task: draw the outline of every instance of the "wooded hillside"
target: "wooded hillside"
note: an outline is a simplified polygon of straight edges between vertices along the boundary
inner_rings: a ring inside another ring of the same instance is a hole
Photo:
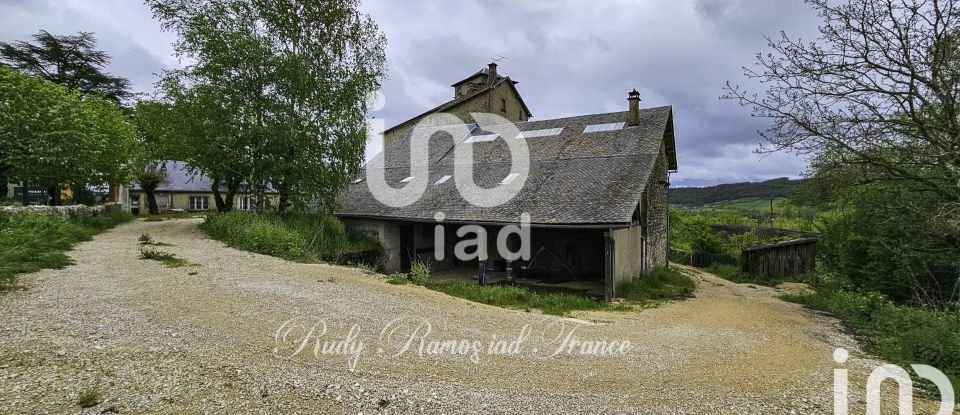
[[[803,180],[793,180],[786,178],[778,178],[762,182],[749,182],[725,184],[707,187],[670,188],[669,192],[670,204],[679,206],[694,207],[722,201],[745,198],[777,198],[788,197],[796,186]]]

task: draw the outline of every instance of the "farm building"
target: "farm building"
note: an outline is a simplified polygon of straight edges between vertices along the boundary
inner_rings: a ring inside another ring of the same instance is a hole
[[[508,136],[493,131],[499,128],[467,124],[462,137],[440,132],[430,136],[426,189],[417,200],[403,207],[389,207],[372,194],[367,174],[374,176],[370,167],[341,194],[338,214],[352,234],[377,239],[385,249],[385,271],[408,271],[415,261],[429,262],[433,270],[459,269],[476,276],[480,260],[460,261],[454,253],[456,243],[465,239],[456,229],[469,224],[484,229],[488,255],[484,264],[491,272],[509,270],[544,284],[577,282],[608,298],[615,296],[616,283],[629,280],[668,262],[668,191],[670,173],[677,170],[672,113],[671,107],[639,109],[639,95],[634,91],[629,98],[629,111],[516,123],[519,134]],[[512,179],[511,156],[506,140],[524,140],[529,150],[529,173],[518,194],[504,203],[491,207],[479,207],[468,202],[457,190],[454,159],[456,146],[472,145],[474,182],[482,188],[492,188]],[[381,153],[383,171],[374,173],[394,189],[400,188],[412,180],[410,146],[412,133],[409,129]],[[505,226],[516,226],[522,215],[530,215],[529,259],[508,263],[495,248],[499,234]],[[437,232],[437,214],[442,212],[442,232]]]

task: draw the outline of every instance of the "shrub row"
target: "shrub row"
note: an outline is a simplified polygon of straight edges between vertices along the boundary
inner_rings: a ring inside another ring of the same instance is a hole
[[[378,242],[369,240],[352,240],[348,238],[343,224],[334,216],[300,213],[292,213],[281,215],[267,213],[261,214],[244,211],[233,211],[225,214],[207,216],[202,228],[213,238],[222,241],[235,248],[291,260],[306,261],[324,260],[338,262],[341,257],[353,257],[355,253],[371,251],[381,251]]]

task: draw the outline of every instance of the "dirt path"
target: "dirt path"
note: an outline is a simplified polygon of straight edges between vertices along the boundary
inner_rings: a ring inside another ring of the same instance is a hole
[[[418,287],[389,285],[374,275],[350,268],[296,263],[234,250],[201,235],[198,219],[128,224],[101,235],[70,253],[77,264],[63,270],[47,270],[19,278],[25,289],[0,295],[0,413],[331,413],[758,413],[832,413],[833,351],[837,346],[851,349],[851,383],[862,384],[869,369],[879,363],[862,357],[854,340],[842,333],[837,322],[776,299],[776,290],[734,284],[691,270],[698,282],[697,298],[637,312],[594,312],[563,319],[475,304]],[[285,328],[326,324],[325,341],[343,340],[355,324],[364,347],[351,372],[348,356],[325,354],[314,357],[312,343],[296,356],[294,339],[305,332],[292,328],[286,343],[274,341],[280,327],[295,317]],[[483,349],[472,362],[470,353],[418,353],[418,341],[401,354],[402,342],[424,318],[432,324],[432,332],[415,339],[478,341]],[[582,355],[579,348],[552,356],[559,343],[547,344],[561,326],[583,341],[630,341],[625,354]],[[173,269],[137,258],[137,238],[144,232],[173,246],[161,247],[196,265]],[[526,325],[532,331],[516,355],[487,353],[491,339],[514,341]],[[78,392],[95,387],[102,403],[87,410],[76,405]],[[380,342],[385,327],[399,327],[392,341]],[[863,395],[855,387],[851,392],[855,408]]]

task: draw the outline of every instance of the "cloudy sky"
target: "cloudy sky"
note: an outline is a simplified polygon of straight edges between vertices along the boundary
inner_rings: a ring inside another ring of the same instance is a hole
[[[642,106],[673,105],[680,171],[672,180],[676,187],[799,176],[806,168],[802,158],[789,154],[755,155],[760,139],[756,132],[766,125],[733,102],[719,100],[725,80],[744,85],[741,67],[752,64],[756,53],[765,49],[764,35],[775,35],[782,29],[795,38],[814,39],[818,18],[799,0],[468,0],[450,1],[404,0],[365,0],[362,8],[376,20],[388,38],[389,78],[384,85],[385,106],[371,115],[391,126],[453,97],[449,85],[484,67],[493,57],[504,56],[499,71],[520,82],[517,86],[537,120],[627,109],[626,92],[634,88],[641,92]],[[41,28],[59,35],[88,30],[96,33],[101,47],[114,57],[110,72],[129,78],[140,93],[150,91],[159,71],[180,65],[170,46],[175,37],[162,31],[147,8],[137,0],[0,0],[0,41],[24,40]]]

